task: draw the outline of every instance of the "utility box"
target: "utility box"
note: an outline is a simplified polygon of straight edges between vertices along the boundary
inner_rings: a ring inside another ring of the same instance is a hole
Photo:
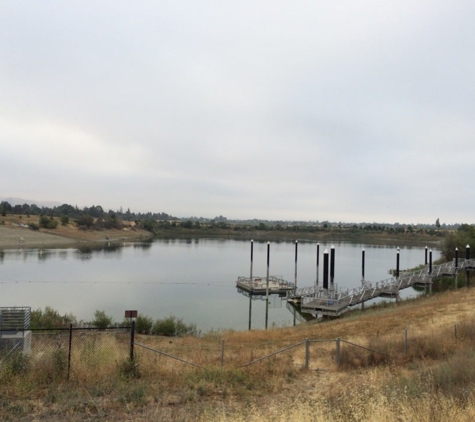
[[[30,325],[31,307],[0,307],[0,354],[10,353],[15,350],[20,351],[26,354],[30,354],[31,350],[31,341],[32,335],[30,329],[29,331]]]

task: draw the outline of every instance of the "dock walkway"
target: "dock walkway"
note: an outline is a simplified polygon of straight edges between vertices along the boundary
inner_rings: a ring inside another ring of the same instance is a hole
[[[288,291],[286,295],[288,301],[301,302],[301,311],[315,315],[319,314],[329,316],[338,316],[348,311],[350,307],[378,297],[386,297],[397,298],[400,290],[416,285],[431,286],[433,278],[445,276],[452,277],[462,270],[468,271],[475,270],[475,259],[459,260],[457,268],[454,261],[435,266],[433,266],[431,274],[428,266],[416,271],[412,272],[401,273],[399,277],[395,277],[374,283],[367,281],[363,281],[361,287],[341,290],[324,289],[318,286],[306,287]]]

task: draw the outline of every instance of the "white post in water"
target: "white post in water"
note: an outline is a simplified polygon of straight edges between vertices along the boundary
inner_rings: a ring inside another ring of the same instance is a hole
[[[295,290],[297,287],[297,268],[298,246],[298,242],[296,239],[295,244],[295,271],[294,284]]]
[[[455,289],[457,289],[458,285],[458,249],[456,246],[455,251]]]
[[[323,254],[323,288],[327,291],[329,287],[328,282],[328,266],[329,262],[328,257],[329,259],[328,252],[325,248],[325,250]]]
[[[248,329],[251,330],[252,322],[252,289],[253,269],[253,240],[251,240],[251,244],[250,263],[250,283],[249,288],[250,286],[249,297],[249,318]]]
[[[250,259],[250,280],[251,286],[249,287],[252,287],[253,269],[253,240],[251,240],[251,244]]]
[[[298,240],[296,240],[295,243],[295,269],[294,286],[295,292],[297,288],[297,266],[298,248]],[[296,326],[296,309],[297,308],[293,307],[293,325]]]
[[[362,252],[362,283],[364,283],[365,279],[365,251],[363,247]]]
[[[397,250],[396,267],[396,279],[400,278],[399,277],[400,261],[400,249],[398,246]]]
[[[269,297],[269,274],[270,254],[270,242],[268,242],[267,245],[267,265],[266,286],[266,305],[265,326],[266,331],[268,327],[268,317]]]
[[[362,252],[362,284],[364,287],[365,275],[365,251],[363,247]],[[361,309],[364,310],[364,301],[362,301],[361,305]]]
[[[430,250],[429,253],[429,262],[430,270],[429,268],[430,279],[429,290],[429,294],[432,294],[432,250]]]
[[[470,274],[468,268],[466,271],[466,281],[467,289],[470,285]],[[470,246],[471,245],[467,244],[466,249],[466,261],[468,261],[470,260]],[[467,263],[468,266],[468,262]]]
[[[320,247],[319,243],[317,243],[316,256],[316,287],[318,287],[319,283],[319,251]]]
[[[331,289],[334,290],[334,285],[335,265],[335,246],[333,245],[331,246],[330,255],[330,281]]]

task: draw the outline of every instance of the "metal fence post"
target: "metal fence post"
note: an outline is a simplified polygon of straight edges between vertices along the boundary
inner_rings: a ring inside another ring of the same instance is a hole
[[[69,341],[68,360],[67,378],[69,381],[70,375],[71,362],[72,344],[73,325],[73,323],[70,324],[69,335]]]
[[[407,354],[408,350],[408,331],[406,327],[405,332],[405,338],[404,349],[404,353]]]
[[[336,341],[336,362],[337,366],[340,366],[341,359],[340,348],[340,338],[337,338]]]
[[[135,321],[132,321],[131,327],[130,344],[130,361],[133,362],[134,360],[134,343],[135,325]]]
[[[221,366],[225,365],[224,364],[224,346],[225,342],[223,338],[221,341]]]
[[[309,368],[309,343],[310,343],[308,338],[306,338],[305,343],[305,369],[308,370]]]

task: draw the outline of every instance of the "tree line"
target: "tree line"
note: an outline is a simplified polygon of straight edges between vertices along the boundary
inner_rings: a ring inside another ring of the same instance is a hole
[[[34,215],[52,217],[65,217],[77,219],[88,216],[93,219],[113,217],[117,220],[134,221],[140,221],[145,219],[162,220],[176,220],[177,218],[163,212],[157,213],[138,213],[132,212],[128,208],[125,212],[121,209],[116,211],[111,210],[105,211],[103,207],[99,205],[93,205],[89,207],[80,208],[66,203],[59,206],[49,207],[44,206],[40,207],[35,204],[12,205],[6,201],[0,202],[0,214],[5,217],[7,214],[26,215]]]
[[[459,252],[458,254],[459,258],[465,258],[466,248],[469,245],[471,250],[475,248],[475,225],[461,224],[457,230],[453,232],[447,234],[442,245],[441,252],[446,261],[449,261],[455,258],[455,253],[456,247]],[[471,258],[475,258],[475,251],[471,251]]]

